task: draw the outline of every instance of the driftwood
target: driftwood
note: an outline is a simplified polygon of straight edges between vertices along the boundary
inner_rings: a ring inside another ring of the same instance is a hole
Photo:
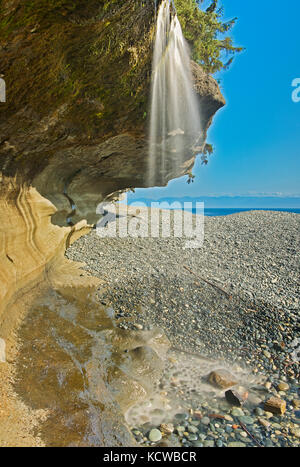
[[[210,418],[224,420],[225,418],[226,417],[220,414],[211,413],[213,414],[208,414],[209,419]]]
[[[248,430],[244,424],[240,422],[240,425],[241,427],[254,442],[258,447],[264,447]]]
[[[226,295],[229,300],[233,299],[232,298],[232,296],[222,288],[204,278],[198,275],[191,270],[188,266],[184,265],[183,266],[185,269],[196,277],[200,279],[206,283],[213,287],[217,290],[220,291],[225,295]]]

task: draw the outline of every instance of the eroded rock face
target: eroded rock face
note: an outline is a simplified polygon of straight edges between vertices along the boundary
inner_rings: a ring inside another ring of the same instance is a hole
[[[18,173],[59,209],[53,221],[63,226],[70,208],[68,199],[62,194],[66,190],[77,206],[77,221],[85,217],[90,223],[95,221],[96,205],[111,193],[131,187],[146,187],[147,158],[148,152],[147,132],[148,104],[150,89],[152,50],[155,27],[155,2],[150,1],[142,3],[138,0],[90,1],[58,2],[43,2],[36,0],[36,6],[16,0],[3,5],[3,21],[0,26],[0,61],[7,87],[7,103],[0,105],[0,169],[6,176],[13,176]],[[214,114],[225,102],[214,79],[209,76],[194,62],[192,68],[195,79],[195,86],[200,97],[204,137]],[[189,171],[193,165],[195,155],[187,151],[185,164],[169,174],[164,183]]]
[[[72,261],[67,260],[64,256],[66,244],[70,244],[78,237],[88,232],[90,228],[84,221],[73,227],[59,227],[51,224],[51,217],[56,210],[52,203],[40,195],[35,188],[21,184],[15,179],[0,177],[0,329],[1,337],[8,336],[15,323],[15,317],[3,312],[10,303],[21,291],[25,292],[35,285],[38,281],[47,280],[56,282],[65,281],[71,278],[74,288],[76,284],[76,280],[83,274]],[[89,278],[90,285],[98,283],[96,278]]]
[[[85,220],[95,222],[96,204],[113,193],[131,187],[145,187],[148,148],[147,133],[148,102],[150,90],[152,47],[155,29],[154,1],[114,0],[35,1],[11,0],[1,3],[0,36],[0,71],[6,81],[7,101],[0,104],[0,337],[6,346],[10,362],[15,348],[12,336],[26,307],[17,305],[20,296],[25,298],[32,287],[39,293],[38,283],[48,284],[55,290],[68,286],[72,291],[80,287],[92,287],[98,283],[96,278],[85,276],[79,265],[64,258],[65,247],[90,229]],[[214,80],[193,63],[194,82],[202,105],[203,141],[213,115],[225,102]],[[132,349],[127,355],[137,363],[151,357],[157,344],[153,339],[150,346],[144,342],[142,350]],[[185,164],[169,174],[164,183],[189,171],[194,163],[194,155],[187,151]],[[77,216],[72,220],[79,223],[73,227],[59,227],[53,224],[65,225],[70,206],[64,191],[76,202]],[[14,424],[17,428],[24,417],[17,408]],[[8,414],[4,413],[4,424],[0,425],[0,435],[8,432],[5,425]],[[21,339],[31,348],[31,331]],[[10,364],[6,361],[0,369],[6,374]],[[18,436],[16,445],[24,435],[23,427]],[[121,372],[117,381],[124,381]],[[23,445],[32,445],[32,438]],[[136,391],[143,390],[137,383]],[[26,299],[29,310],[31,301]],[[151,366],[145,370],[151,373]]]

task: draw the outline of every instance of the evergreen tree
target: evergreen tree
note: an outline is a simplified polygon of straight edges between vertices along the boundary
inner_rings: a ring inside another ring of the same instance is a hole
[[[225,22],[222,20],[224,12],[223,7],[219,6],[219,1],[213,1],[205,11],[201,8],[204,0],[175,0],[176,10],[182,26],[183,32],[192,49],[192,58],[201,65],[208,73],[214,73],[223,69],[227,69],[233,60],[233,55],[244,50],[242,47],[236,47],[228,33],[236,23],[237,17]],[[227,57],[231,54],[231,58]]]

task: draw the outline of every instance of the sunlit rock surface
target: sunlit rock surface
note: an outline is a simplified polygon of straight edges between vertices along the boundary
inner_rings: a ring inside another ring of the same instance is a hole
[[[73,227],[59,227],[51,224],[51,217],[56,210],[52,203],[41,196],[35,188],[24,185],[19,185],[16,179],[8,179],[2,177],[0,181],[0,236],[1,240],[0,247],[0,326],[2,336],[10,333],[6,328],[13,327],[13,317],[3,312],[15,295],[25,289],[29,289],[37,282],[45,279],[59,281],[68,274],[72,277],[73,285],[76,286],[76,277],[82,273],[76,270],[76,264],[66,259],[64,253],[67,243],[70,244],[81,235],[87,233],[90,229],[84,221]],[[92,284],[96,284],[98,280],[90,278]]]

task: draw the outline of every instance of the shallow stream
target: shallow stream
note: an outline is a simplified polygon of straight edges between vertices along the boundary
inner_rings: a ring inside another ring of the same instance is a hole
[[[132,331],[120,329],[112,308],[101,306],[95,290],[66,288],[59,291],[49,289],[36,300],[20,329],[18,337],[22,343],[16,369],[15,391],[27,406],[35,410],[43,409],[47,414],[35,433],[49,446],[127,446],[136,444],[129,429],[147,423],[155,425],[172,420],[175,415],[206,400],[213,401],[218,411],[220,400],[224,405],[224,394],[208,385],[205,378],[209,372],[217,367],[226,367],[224,363],[181,352],[171,348],[168,340],[160,329]],[[231,369],[245,386],[254,382],[247,372],[237,366]]]
[[[39,428],[39,434],[47,446],[113,446],[134,444],[123,415],[134,402],[142,401],[151,393],[163,367],[163,360],[168,347],[168,341],[159,330],[145,331],[128,331],[117,328],[110,309],[106,309],[97,303],[94,291],[89,291],[71,288],[60,291],[49,290],[36,301],[20,329],[18,337],[22,344],[17,364],[15,390],[24,402],[33,409],[44,409],[47,413],[46,419]]]

